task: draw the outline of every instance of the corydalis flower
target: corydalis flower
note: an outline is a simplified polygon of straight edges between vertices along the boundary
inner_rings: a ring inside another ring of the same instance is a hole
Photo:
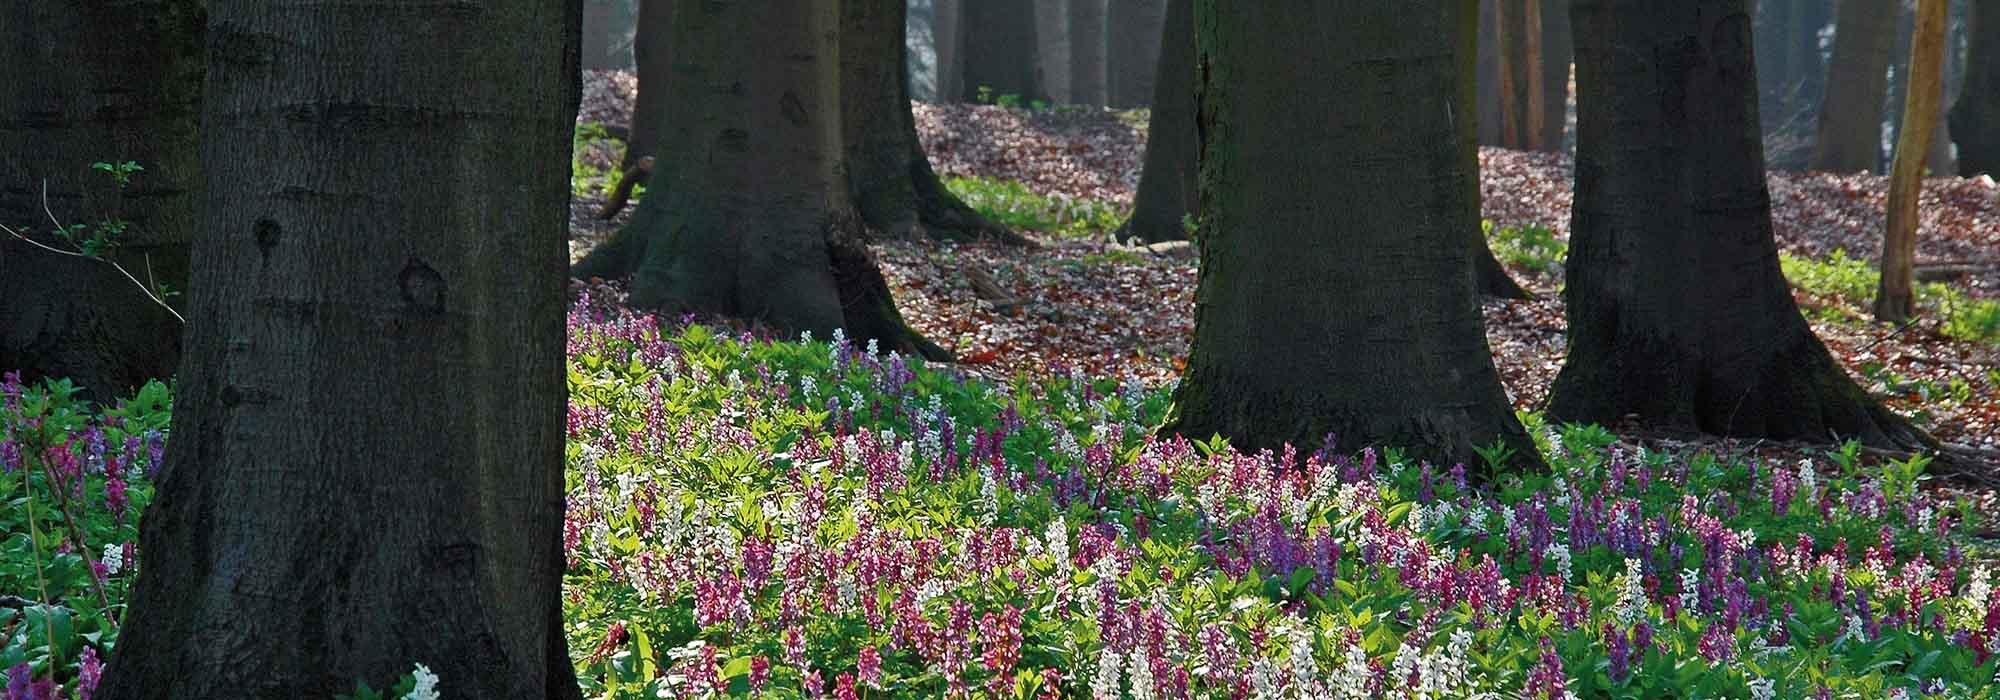
[[[1648,601],[1643,585],[1643,579],[1640,568],[1640,561],[1628,557],[1625,561],[1625,572],[1621,578],[1621,591],[1616,610],[1617,618],[1627,626],[1634,624],[1644,615]]]
[[[403,700],[439,700],[440,696],[437,688],[439,677],[423,664],[417,663],[412,673],[415,681],[414,688],[403,696]]]

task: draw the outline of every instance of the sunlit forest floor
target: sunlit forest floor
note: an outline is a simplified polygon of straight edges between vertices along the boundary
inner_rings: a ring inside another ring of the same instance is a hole
[[[1196,264],[1186,250],[1152,250],[1111,242],[1109,235],[1130,208],[1144,150],[1146,113],[1063,107],[1038,111],[987,106],[916,104],[919,133],[936,169],[967,202],[1044,243],[1035,251],[980,245],[885,243],[876,248],[905,316],[921,331],[952,350],[972,373],[1003,377],[1018,372],[1047,376],[1072,370],[1162,383],[1178,375],[1191,336]],[[1776,232],[1797,299],[1824,341],[1864,386],[1946,442],[1967,448],[1963,455],[2000,465],[2000,188],[1987,179],[1936,178],[1925,183],[1918,258],[1924,316],[1910,327],[1874,323],[1868,316],[1886,187],[1882,176],[1773,173],[1771,177]],[[1511,398],[1525,411],[1539,407],[1564,358],[1561,264],[1569,219],[1571,164],[1565,156],[1486,149],[1481,154],[1483,206],[1494,251],[1536,300],[1485,302],[1489,340]],[[595,221],[620,145],[614,140],[581,140],[572,250],[578,257],[623,223]],[[600,74],[588,81],[581,123],[624,124],[630,115],[630,75]],[[1649,434],[1635,426],[1612,426],[1628,439],[1672,446],[1703,441],[1692,436]],[[1781,456],[1818,449],[1746,442],[1725,447]],[[977,276],[996,283],[981,291],[970,281]]]

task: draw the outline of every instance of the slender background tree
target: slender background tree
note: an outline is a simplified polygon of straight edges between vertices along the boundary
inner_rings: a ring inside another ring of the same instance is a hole
[[[1891,59],[1897,0],[1842,0],[1839,4],[1833,56],[1828,68],[1827,90],[1818,117],[1818,125],[1809,169],[1835,172],[1864,172],[1880,170],[1882,158],[1882,126],[1887,89],[1886,71]]]
[[[1881,271],[1874,313],[1879,321],[1906,322],[1916,311],[1912,286],[1918,222],[1918,203],[1926,160],[1932,155],[1931,140],[1938,135],[1935,131],[1942,94],[1942,65],[1945,48],[1945,0],[1919,0],[1913,31],[1908,69],[1906,104],[1891,176],[1884,242],[1880,258]]]
[[[1120,241],[1135,237],[1148,243],[1187,238],[1185,219],[1196,212],[1198,178],[1194,88],[1195,79],[1192,0],[1167,0],[1168,10],[1165,19],[1147,139],[1141,175],[1132,215],[1114,236]]]

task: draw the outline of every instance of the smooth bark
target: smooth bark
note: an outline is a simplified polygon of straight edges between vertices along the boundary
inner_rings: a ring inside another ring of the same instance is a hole
[[[1966,64],[1958,95],[1950,111],[1950,131],[1958,148],[1959,174],[1966,176],[1989,174],[2000,176],[2000,0],[1971,0],[1970,16],[1967,21],[1970,29]]]
[[[430,5],[356,11],[349,3],[216,0],[211,7],[204,109],[202,233],[195,242],[190,331],[157,498],[141,524],[144,559],[99,698],[322,698],[353,691],[357,677],[380,688],[425,663],[453,698],[579,698],[561,624],[565,261],[570,142],[578,99],[580,5],[536,0],[492,1],[473,13]]]
[[[937,100],[942,103],[960,101],[964,93],[963,82],[963,57],[959,48],[961,44],[960,30],[962,14],[961,0],[933,0],[934,25],[933,29],[936,45],[936,74]]]
[[[1185,219],[1197,213],[1197,151],[1193,19],[1191,0],[1169,0],[1164,27],[1147,140],[1139,188],[1135,198],[1133,214],[1115,236],[1120,241],[1136,237],[1148,243],[1187,239]]]
[[[1070,56],[1071,40],[1069,36],[1067,0],[1033,0],[1038,43],[1037,58],[1043,88],[1050,101],[1074,103],[1071,93]]]
[[[1559,153],[1567,152],[1567,135],[1573,43],[1569,17],[1569,0],[1538,0],[1541,28],[1540,59],[1540,82],[1542,105],[1542,130],[1537,143],[1538,150]]]
[[[1156,73],[1167,8],[1167,0],[1109,0],[1107,6],[1106,37],[1107,88],[1110,106],[1123,109],[1148,106],[1155,92]]]
[[[1523,300],[1535,297],[1513,279],[1492,252],[1481,221],[1476,218],[1464,233],[1474,269],[1475,287],[1480,294],[1497,298]],[[1481,79],[1478,69],[1481,0],[1453,0],[1465,5],[1458,18],[1455,48],[1458,69],[1454,76],[1460,104],[1474,104],[1478,103]],[[1461,166],[1474,174],[1479,172],[1479,142],[1484,115],[1474,109],[1471,119],[1454,119],[1461,152]],[[1463,183],[1477,210],[1482,197],[1477,176]]]
[[[1866,395],[1835,361],[1801,317],[1779,268],[1762,156],[1747,0],[1574,0],[1573,17],[1578,43],[1579,128],[1575,194],[1565,292],[1570,332],[1568,358],[1553,387],[1550,415],[1560,420],[1611,423],[1632,416],[1657,427],[1727,435],[1818,441],[1854,438],[1873,445],[1903,447],[1927,444],[1927,437]]]
[[[150,278],[179,290],[186,289],[188,244],[196,228],[196,193],[200,176],[197,135],[202,76],[203,9],[200,0],[148,0],[143,2],[67,1],[17,3],[0,12],[0,223],[45,245],[73,251],[54,236],[51,215],[65,225],[94,226],[109,219],[124,219],[130,226],[115,239],[119,247],[107,256],[144,280]],[[171,314],[155,305],[139,287],[104,262],[48,252],[0,232],[0,371],[22,370],[27,378],[72,378],[92,400],[114,400],[148,380],[168,378],[178,361],[182,329]],[[92,162],[122,163],[130,160],[144,168],[122,193]]]
[[[574,277],[632,278],[629,301],[635,306],[675,311],[694,311],[762,321],[782,332],[812,331],[824,335],[841,328],[858,340],[879,339],[884,349],[942,358],[947,354],[911,331],[903,321],[864,242],[865,226],[846,177],[843,105],[843,40],[842,2],[812,0],[798,3],[702,3],[683,8],[674,17],[676,79],[669,84],[663,148],[677,157],[659,162],[648,193],[628,225],[571,270]],[[900,63],[887,63],[876,67],[900,86]],[[740,41],[753,33],[760,41]]]
[[[1040,44],[1035,19],[1034,0],[969,0],[960,4],[957,48],[962,54],[961,99],[978,102],[983,90],[990,100],[1008,96],[1018,97],[1023,104],[1047,98],[1037,54]]]
[[[1890,62],[1897,14],[1895,0],[1842,0],[1839,5],[1833,56],[1829,64],[1826,95],[1820,110],[1809,169],[1833,172],[1877,172],[1882,162],[1882,127],[1887,96],[1887,68]]]
[[[1226,435],[1241,449],[1317,444],[1331,433],[1348,449],[1370,444],[1406,447],[1420,459],[1479,464],[1473,446],[1504,442],[1517,450],[1515,466],[1539,466],[1540,460],[1509,407],[1486,346],[1465,235],[1477,222],[1477,206],[1453,114],[1466,114],[1455,46],[1465,3],[1283,0],[1245,4],[1196,0],[1203,227],[1195,338],[1171,429],[1190,436]]]
[[[1102,105],[1106,103],[1106,38],[1105,34],[1106,0],[1068,0],[1070,75],[1070,101],[1075,104],[1088,105]]]
[[[658,144],[667,109],[664,103],[673,68],[671,48],[672,21],[676,0],[640,0],[633,52],[636,67],[637,89],[621,170],[629,171],[635,168],[644,157],[659,157]]]
[[[1878,321],[1904,322],[1916,313],[1912,284],[1918,220],[1918,200],[1942,97],[1942,65],[1944,46],[1945,0],[1920,0],[1913,26],[1903,121],[1889,183],[1889,197],[1879,285],[1873,311]]]

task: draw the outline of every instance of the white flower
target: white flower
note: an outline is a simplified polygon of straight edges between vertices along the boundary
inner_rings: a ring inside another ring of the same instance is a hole
[[[101,559],[107,575],[116,575],[124,568],[123,545],[114,543],[105,545]]]
[[[1775,680],[1766,678],[1755,678],[1748,683],[1752,700],[1772,700],[1776,697]]]
[[[1681,575],[1680,608],[1685,611],[1692,612],[1697,608],[1699,601],[1697,589],[1699,579],[1696,571],[1692,569],[1684,569]]]
[[[1154,700],[1155,696],[1154,681],[1149,665],[1141,652],[1136,650],[1131,655],[1128,666],[1127,675],[1129,680],[1131,700]]]
[[[1106,648],[1100,655],[1096,673],[1091,683],[1092,696],[1094,700],[1121,700],[1120,687],[1120,656],[1114,651]]]
[[[1313,647],[1313,635],[1309,628],[1302,624],[1290,630],[1290,654],[1287,660],[1293,676],[1292,683],[1295,690],[1302,693],[1313,685],[1315,680],[1320,674],[1320,667],[1314,658]]]
[[[1045,532],[1045,542],[1044,549],[1054,564],[1061,578],[1065,579],[1069,578],[1070,562],[1070,553],[1067,540],[1067,529],[1065,519],[1059,514],[1055,519],[1050,521]]]
[[[1571,552],[1567,545],[1560,543],[1551,543],[1545,551],[1545,555],[1554,562],[1561,579],[1566,583],[1571,582],[1573,573]]]
[[[1329,689],[1334,697],[1362,700],[1368,697],[1368,686],[1372,676],[1365,651],[1358,644],[1348,643],[1346,648],[1342,665],[1337,675],[1334,687]]]
[[[1797,477],[1800,483],[1799,492],[1806,502],[1817,502],[1817,476],[1810,459],[1804,459],[1800,461]]]
[[[1639,560],[1628,557],[1625,561],[1625,572],[1621,580],[1623,585],[1617,605],[1617,616],[1620,621],[1629,626],[1636,622],[1645,612],[1648,601],[1644,592]]]
[[[438,677],[424,665],[418,662],[413,671],[415,686],[409,693],[403,696],[403,700],[437,700],[441,697],[437,689]]]

